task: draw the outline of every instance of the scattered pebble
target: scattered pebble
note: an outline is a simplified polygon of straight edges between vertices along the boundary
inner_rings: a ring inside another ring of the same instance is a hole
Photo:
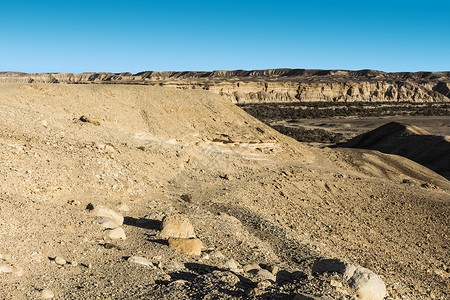
[[[127,261],[131,263],[133,263],[143,265],[149,267],[154,267],[153,263],[149,260],[143,257],[135,256],[130,256]]]
[[[42,299],[50,299],[54,298],[54,294],[51,290],[47,289],[43,289],[41,292],[41,295]]]
[[[42,261],[42,256],[41,254],[37,252],[33,252],[30,257],[31,257],[31,260],[39,263],[40,262]]]
[[[182,285],[188,283],[188,281],[181,279],[174,281],[169,284],[171,285]]]
[[[120,203],[117,207],[117,209],[121,211],[128,212],[130,209],[128,205],[124,203]]]
[[[239,267],[235,260],[233,259],[225,259],[223,266],[223,268],[230,270],[235,270],[239,268]]]
[[[123,229],[124,228],[118,227],[116,228],[112,229],[108,229],[104,230],[107,231],[107,237],[111,238],[112,239],[120,239],[124,240],[126,239],[126,235]]]
[[[78,266],[78,262],[74,261],[68,262],[70,265],[70,266],[76,267],[74,266]]]
[[[100,125],[100,121],[96,120],[84,115],[82,115],[79,119],[80,121],[92,124],[96,126],[99,126]]]
[[[66,264],[66,260],[58,256],[54,258],[54,262],[58,265],[62,265],[61,266]]]
[[[181,270],[185,268],[184,264],[181,263],[176,261],[170,261],[166,263],[166,268],[173,271],[177,271]]]
[[[81,204],[81,202],[77,200],[70,200],[66,202],[70,205],[74,205],[77,206]]]

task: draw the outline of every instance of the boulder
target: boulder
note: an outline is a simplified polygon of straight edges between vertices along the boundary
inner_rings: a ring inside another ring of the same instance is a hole
[[[91,213],[98,217],[105,217],[109,218],[114,221],[114,222],[120,226],[123,224],[124,218],[122,215],[111,209],[103,206],[91,203],[89,203],[86,208],[86,209],[90,210]]]
[[[385,284],[381,278],[370,270],[361,266],[348,263],[338,259],[319,259],[314,262],[312,273],[322,273],[326,272],[343,274],[343,278],[354,291],[357,296],[362,300],[383,300],[386,294],[386,288]]]
[[[193,255],[197,256],[201,254],[202,243],[200,239],[194,238],[190,239],[184,238],[174,238],[172,237],[168,239],[169,247],[174,249],[185,253],[189,255]]]
[[[183,239],[195,238],[194,228],[185,214],[172,214],[170,215],[166,215],[163,219],[161,225],[161,236],[164,238],[185,238]]]

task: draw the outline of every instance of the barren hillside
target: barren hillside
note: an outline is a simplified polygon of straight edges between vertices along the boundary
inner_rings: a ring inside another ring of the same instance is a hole
[[[242,70],[230,71],[196,72],[191,71],[179,72],[160,72],[148,71],[135,74],[127,73],[83,73],[79,74],[65,73],[36,73],[0,72],[0,82],[19,83],[118,83],[168,86],[183,89],[202,89],[211,91],[237,103],[281,102],[340,101],[352,102],[357,101],[402,101],[425,102],[450,102],[450,77],[449,72],[410,72],[392,73],[370,70],[351,71],[341,70],[272,69],[247,71]]]
[[[370,150],[312,148],[284,136],[249,115],[226,99],[207,91],[118,84],[109,85],[21,84],[2,83],[0,87],[0,152],[3,158],[1,163],[0,226],[0,298],[11,299],[49,298],[70,299],[222,299],[231,298],[296,299],[351,299],[358,294],[361,299],[367,299],[353,282],[345,280],[345,274],[315,272],[319,258],[336,258],[367,268],[380,276],[387,286],[386,299],[446,299],[449,295],[449,214],[450,184],[446,179],[424,167],[407,159]],[[197,238],[203,242],[200,255],[186,254],[160,232],[163,217],[183,212],[192,224]],[[89,203],[106,206],[124,216],[123,226],[104,229],[105,219],[86,209]],[[39,75],[7,74],[1,77],[26,78],[38,82]],[[48,78],[61,76],[53,73]]]

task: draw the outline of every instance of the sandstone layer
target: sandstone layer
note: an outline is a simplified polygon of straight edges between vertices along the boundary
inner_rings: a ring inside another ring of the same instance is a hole
[[[389,73],[371,70],[350,71],[340,70],[275,69],[246,71],[242,70],[203,72],[199,71],[171,72],[161,72],[147,71],[134,74],[128,73],[34,73],[0,72],[0,83],[111,83],[138,84],[166,86],[184,89],[199,89],[208,90],[220,95],[236,103],[317,101],[402,101],[425,102],[445,102],[450,101],[450,72],[409,72]]]

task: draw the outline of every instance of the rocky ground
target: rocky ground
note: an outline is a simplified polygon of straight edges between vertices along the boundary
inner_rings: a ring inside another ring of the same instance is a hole
[[[0,152],[2,156],[0,202],[0,298],[31,299],[214,299],[237,298],[276,299],[380,299],[444,299],[449,296],[448,244],[450,185],[447,180],[422,166],[406,159],[369,150],[314,148],[285,137],[222,98],[206,91],[189,91],[145,86],[97,85],[2,84],[0,88]]]

